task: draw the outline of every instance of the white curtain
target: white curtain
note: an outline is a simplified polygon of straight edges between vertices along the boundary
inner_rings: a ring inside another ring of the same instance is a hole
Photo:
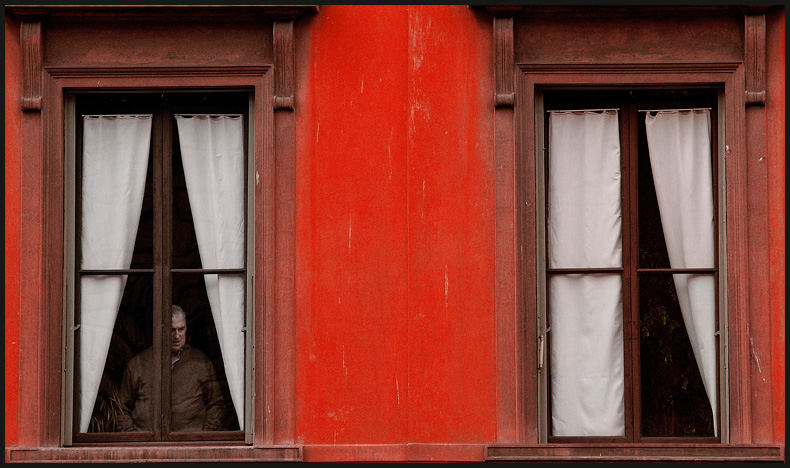
[[[213,115],[180,116],[176,117],[183,165],[202,267],[207,269],[244,267],[245,202],[244,181],[244,137],[243,122],[241,116]],[[207,274],[204,278],[221,350],[227,381],[240,426],[244,428],[244,364],[245,338],[244,333],[245,275]]]
[[[120,115],[116,116],[84,116],[83,121],[82,189],[81,198],[81,269],[126,269],[130,267],[141,211],[148,163],[151,128],[151,115]],[[85,275],[80,280],[80,326],[79,330],[80,392],[80,432],[87,431],[101,380],[116,318],[127,279],[127,275]]]
[[[708,110],[664,111],[645,115],[649,154],[663,231],[671,268],[714,268],[714,216],[710,140],[710,118]],[[715,282],[712,274],[674,274],[673,278],[683,318],[693,351],[712,410],[714,429],[717,435],[715,316]]]
[[[548,296],[551,346],[550,357],[552,434],[556,436],[624,436],[624,369],[622,315],[622,282],[620,274],[597,274],[552,274],[549,279]],[[602,268],[622,266],[621,234],[620,151],[617,111],[600,112],[552,111],[549,120],[550,142],[548,180],[548,263],[550,268]]]

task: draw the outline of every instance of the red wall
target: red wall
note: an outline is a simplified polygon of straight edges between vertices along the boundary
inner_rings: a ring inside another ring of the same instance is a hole
[[[495,307],[495,188],[492,18],[465,6],[354,6],[324,5],[319,14],[296,22],[296,252],[295,443],[304,444],[304,460],[406,459],[411,457],[480,460],[484,455],[483,446],[497,439]],[[770,302],[772,420],[757,423],[772,426],[773,440],[784,443],[785,405],[785,276],[785,130],[785,12],[768,15],[766,134]],[[5,17],[5,445],[12,446],[29,437],[19,431],[19,331],[22,212],[22,160],[20,134],[21,59],[18,22]]]
[[[5,360],[4,364],[5,410],[5,445],[12,445],[18,442],[18,427],[17,414],[19,373],[18,369],[19,349],[20,277],[21,192],[21,151],[19,138],[21,117],[19,112],[21,101],[21,64],[19,38],[19,22],[5,16],[4,26],[5,58],[4,68],[5,92],[5,172],[4,176],[5,186],[5,236],[4,240],[5,270],[5,330]]]
[[[767,85],[766,126],[768,178],[768,227],[770,264],[769,271],[771,348],[772,362],[771,374],[773,402],[773,440],[784,440],[785,434],[785,319],[786,307],[785,284],[785,196],[785,140],[786,132],[785,121],[786,117],[785,100],[785,45],[787,39],[785,29],[785,12],[777,11],[767,16],[767,56],[766,65]]]
[[[308,35],[297,50],[299,82],[297,101],[297,268],[296,289],[297,345],[296,418],[298,442],[308,444],[484,443],[495,439],[494,246],[494,181],[491,66],[491,20],[463,6],[322,6],[320,14],[299,29]],[[320,447],[305,451],[306,460],[319,455]],[[341,450],[319,456],[344,457]]]

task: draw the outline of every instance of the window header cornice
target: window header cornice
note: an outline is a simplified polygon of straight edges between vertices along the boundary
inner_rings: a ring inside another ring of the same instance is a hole
[[[519,16],[570,18],[577,17],[631,17],[635,14],[658,17],[680,17],[714,15],[724,15],[761,14],[768,10],[772,5],[721,5],[701,6],[697,5],[685,6],[672,5],[664,6],[613,6],[583,5],[572,6],[524,5],[511,5],[493,6],[473,5],[472,8],[478,8],[484,10],[494,17],[521,17]]]
[[[6,10],[12,15],[24,20],[47,18],[69,19],[102,18],[121,18],[140,19],[163,18],[173,19],[228,18],[263,18],[280,21],[292,21],[304,15],[315,14],[319,11],[319,5],[110,5],[106,6],[98,5],[7,5]]]

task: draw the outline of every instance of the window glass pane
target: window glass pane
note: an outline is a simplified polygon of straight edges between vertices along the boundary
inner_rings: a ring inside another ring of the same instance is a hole
[[[642,275],[639,282],[640,292],[640,353],[642,401],[641,416],[642,431],[644,436],[672,436],[676,437],[701,436],[714,436],[712,410],[689,339],[683,319],[672,275],[664,274]]]
[[[551,433],[555,436],[623,436],[625,432],[624,409],[624,359],[622,313],[622,281],[619,274],[559,274],[550,276],[549,283],[550,364],[551,410]]]
[[[175,126],[173,132],[172,178],[173,183],[172,192],[173,197],[172,214],[172,233],[173,237],[172,248],[172,262],[173,268],[193,268],[197,269],[202,268],[190,202],[187,190],[178,136]]]
[[[639,239],[639,268],[669,268],[670,264],[657,200],[648,150],[644,119],[641,115],[638,120],[639,144],[638,173],[638,205]]]
[[[173,274],[173,304],[178,305],[184,312],[184,317],[177,313],[172,316],[170,341],[171,347],[171,429],[175,432],[189,432],[209,430],[240,430],[239,416],[243,417],[244,358],[244,275]]]
[[[86,269],[129,269],[134,252],[148,175],[152,118],[150,114],[124,114],[120,115],[87,115],[82,118],[83,132],[80,171],[80,231],[80,265]],[[144,249],[143,242],[139,248]]]
[[[620,147],[617,111],[603,112],[551,112],[549,118],[550,143],[548,169],[548,218],[547,222],[548,262],[550,268],[569,268],[576,267],[601,268],[622,266],[621,231],[621,190]]]
[[[130,268],[153,268],[153,218],[154,214],[153,203],[153,160],[149,158],[145,185],[142,203],[142,208]]]
[[[153,396],[152,383],[140,387],[134,400],[124,396],[123,386],[124,374],[131,359],[153,345],[153,287],[151,274],[131,274],[123,276],[83,276],[81,291],[82,315],[76,337],[75,408],[75,424],[78,428],[87,426],[86,432],[117,432],[135,430],[151,430],[150,400]],[[97,304],[96,297],[116,294],[119,287],[124,288],[116,316],[113,304],[102,304],[91,311],[87,310],[90,303]],[[89,414],[89,420],[82,421]]]
[[[242,116],[237,114],[216,114],[179,115],[175,117],[177,132],[177,142],[174,146],[173,167],[184,175],[185,191],[179,187],[173,187],[178,196],[176,202],[181,210],[174,213],[174,224],[179,223],[184,232],[179,235],[190,241],[192,236],[186,208],[188,204],[197,245],[197,251],[199,258],[195,258],[195,250],[192,243],[178,248],[183,251],[183,258],[179,263],[196,265],[198,260],[204,269],[227,268],[245,268],[245,178],[244,121]],[[174,244],[178,241],[174,233]]]

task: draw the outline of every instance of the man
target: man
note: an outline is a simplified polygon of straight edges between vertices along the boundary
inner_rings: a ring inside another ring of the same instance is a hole
[[[224,411],[223,401],[212,364],[202,352],[186,344],[187,325],[184,310],[179,306],[173,304],[171,316],[171,344],[170,348],[171,376],[171,432],[187,432],[221,430],[222,419]],[[153,384],[154,350],[150,347],[130,360],[124,373],[119,392],[123,410],[118,421],[119,431],[151,431],[153,400],[158,396],[153,394]]]

